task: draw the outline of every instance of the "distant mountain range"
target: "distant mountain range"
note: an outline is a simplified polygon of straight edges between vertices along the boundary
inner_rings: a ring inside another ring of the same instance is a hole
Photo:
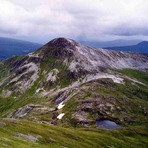
[[[115,41],[101,42],[85,41],[81,41],[79,42],[85,45],[97,48],[112,49],[112,50],[127,51],[135,52],[144,53],[148,53],[148,41],[132,40],[113,40]]]
[[[36,43],[34,43],[26,41],[14,39],[8,38],[0,37],[0,60],[5,59],[14,55],[22,55],[27,54],[34,51],[35,50],[41,47],[43,45]]]
[[[126,46],[135,45],[141,42],[141,40],[123,40],[119,39],[121,40],[106,41],[77,41],[85,45],[97,48],[110,47],[122,46]]]
[[[113,47],[105,47],[106,49],[110,49],[124,51],[129,51],[143,53],[148,53],[148,41],[145,41],[141,42],[135,45],[126,46],[122,46],[118,47],[117,46]]]
[[[0,61],[15,55],[25,55],[34,51],[42,46],[41,44],[25,41],[16,39],[0,37]],[[144,53],[148,53],[148,41],[142,41],[142,42],[139,40],[116,40],[112,41],[108,41],[104,42],[98,41],[78,41],[81,43],[88,46],[97,48],[101,48],[117,50],[126,51],[139,52]]]

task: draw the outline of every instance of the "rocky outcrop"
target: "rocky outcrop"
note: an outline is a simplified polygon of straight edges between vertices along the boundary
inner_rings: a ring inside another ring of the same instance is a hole
[[[35,107],[37,106],[34,105],[27,105],[24,107],[20,108],[6,117],[11,118],[15,118],[20,119],[24,117]]]
[[[36,113],[35,114],[39,113],[40,114],[46,114],[52,112],[56,110],[56,108],[52,108],[50,107],[44,106],[37,104],[29,104],[27,105],[22,107],[17,109],[17,110],[11,113],[6,117],[9,118],[13,118],[22,119],[27,118],[35,121],[39,121],[41,119],[38,119],[32,115],[32,114]],[[28,115],[31,114],[31,116]]]

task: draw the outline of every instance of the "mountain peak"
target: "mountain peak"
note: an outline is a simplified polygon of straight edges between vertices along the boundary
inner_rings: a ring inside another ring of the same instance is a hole
[[[76,42],[70,39],[68,39],[63,37],[59,37],[61,38],[56,38],[47,43],[47,45],[59,47],[65,48],[69,47],[67,48],[72,48],[76,46],[78,44]]]
[[[71,56],[75,53],[73,52],[76,51],[76,47],[78,46],[78,43],[70,39],[65,39],[67,38],[59,37],[61,38],[56,38],[50,41],[41,48],[37,51],[39,51],[39,55],[43,56],[41,57],[45,57],[49,56],[58,58],[62,57],[63,58]]]
[[[138,44],[139,45],[148,45],[148,41],[143,41]]]

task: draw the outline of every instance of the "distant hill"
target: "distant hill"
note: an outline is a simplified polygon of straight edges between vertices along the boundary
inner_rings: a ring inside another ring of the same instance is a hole
[[[148,53],[148,41],[143,41],[135,45],[127,46],[113,47],[105,47],[106,49],[110,49],[124,51],[129,51],[143,53]]]
[[[117,47],[124,46],[128,46],[137,44],[141,42],[140,40],[115,40],[111,41],[78,41],[81,43],[85,45],[97,48],[110,47],[116,47],[119,46]]]
[[[14,39],[8,38],[0,37],[0,60],[1,60],[5,59],[14,55],[22,55],[27,54],[34,51],[35,50],[41,47],[43,45],[39,44],[30,42],[21,40]]]

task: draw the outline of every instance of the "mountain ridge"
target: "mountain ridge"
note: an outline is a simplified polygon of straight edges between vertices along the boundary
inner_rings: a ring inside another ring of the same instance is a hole
[[[37,49],[43,45],[40,44],[27,41],[20,40],[16,39],[8,38],[0,37],[0,59],[4,59],[8,58],[12,56],[19,55],[24,55],[34,51],[36,49]]]
[[[142,53],[148,54],[148,41],[143,41],[135,45],[125,46],[120,46],[116,47],[118,46],[110,47],[105,47],[103,48],[109,49],[123,51],[128,51]]]
[[[141,40],[126,40],[118,39],[120,40],[105,41],[77,41],[79,42],[85,45],[86,45],[96,48],[102,48],[109,47],[122,46],[126,46],[133,45],[137,44],[141,42]]]

